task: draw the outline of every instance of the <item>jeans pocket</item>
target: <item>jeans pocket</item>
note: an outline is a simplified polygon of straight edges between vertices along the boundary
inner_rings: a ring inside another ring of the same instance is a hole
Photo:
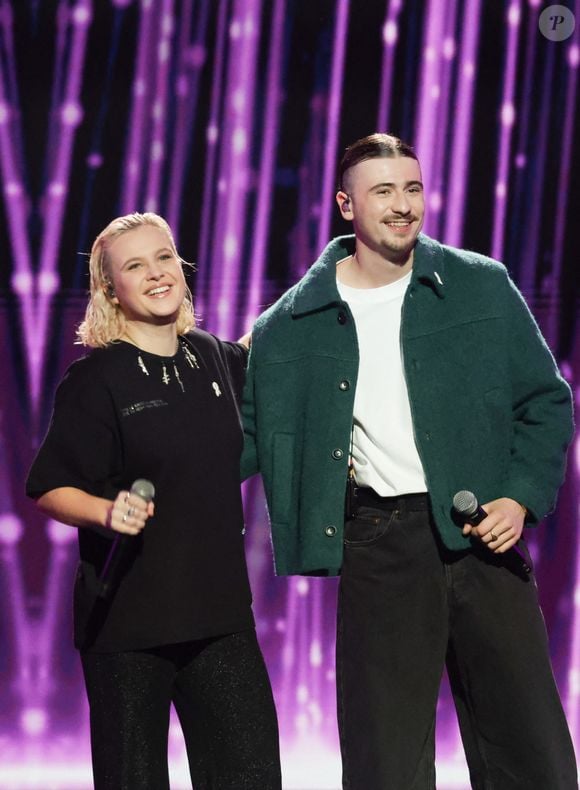
[[[371,508],[361,507],[357,512],[355,517],[346,521],[344,531],[344,543],[345,547],[369,546],[375,543],[383,537],[388,531],[397,513],[396,509],[387,513]]]

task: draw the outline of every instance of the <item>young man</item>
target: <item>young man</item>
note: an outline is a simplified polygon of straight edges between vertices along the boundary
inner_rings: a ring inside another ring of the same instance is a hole
[[[565,450],[572,434],[571,395],[526,305],[501,264],[477,254],[448,247],[420,234],[425,209],[420,167],[413,150],[393,136],[376,134],[353,143],[342,160],[337,201],[343,217],[353,223],[354,235],[333,239],[303,279],[258,319],[254,329],[245,401],[245,475],[261,470],[268,500],[278,574],[340,575],[337,653],[338,704],[344,787],[353,790],[430,790],[435,787],[434,734],[436,701],[444,665],[448,670],[473,786],[478,790],[571,790],[577,787],[574,753],[551,670],[546,635],[529,558],[521,537],[524,523],[534,524],[550,510],[564,473]],[[474,528],[453,510],[453,496],[464,488],[474,492],[488,515]]]

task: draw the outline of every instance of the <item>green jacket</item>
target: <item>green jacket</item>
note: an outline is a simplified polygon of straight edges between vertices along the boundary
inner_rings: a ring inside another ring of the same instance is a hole
[[[418,451],[423,465],[436,525],[446,546],[459,551],[471,545],[452,517],[452,498],[459,489],[473,490],[481,503],[508,496],[528,507],[530,523],[538,521],[551,509],[564,474],[566,449],[573,431],[570,389],[560,376],[552,356],[528,308],[502,264],[475,253],[453,249],[420,234],[415,250],[412,275],[402,308],[401,337],[404,366]],[[257,319],[254,329],[243,406],[246,440],[242,463],[243,478],[261,471],[267,497],[277,573],[336,575],[340,570],[342,559],[345,483],[358,364],[357,334],[350,310],[337,293],[335,264],[354,251],[354,236],[334,238],[303,278]]]

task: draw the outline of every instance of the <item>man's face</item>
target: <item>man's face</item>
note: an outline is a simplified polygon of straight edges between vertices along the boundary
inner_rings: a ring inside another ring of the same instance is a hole
[[[373,251],[393,262],[403,264],[408,260],[423,223],[424,215],[424,197],[419,162],[409,157],[390,158],[382,157],[362,161],[345,172],[343,190],[336,194],[343,218],[352,220],[357,240]]]

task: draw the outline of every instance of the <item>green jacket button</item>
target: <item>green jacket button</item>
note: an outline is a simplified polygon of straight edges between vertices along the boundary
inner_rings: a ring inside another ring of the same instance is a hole
[[[343,455],[343,451],[339,448],[337,448],[332,451],[332,457],[337,460],[338,460],[342,459]]]
[[[350,389],[350,382],[346,379],[341,381],[339,385],[339,389],[343,391],[346,391]]]
[[[335,526],[333,525],[328,525],[325,529],[325,535],[328,537],[334,537],[336,534],[337,530]]]

